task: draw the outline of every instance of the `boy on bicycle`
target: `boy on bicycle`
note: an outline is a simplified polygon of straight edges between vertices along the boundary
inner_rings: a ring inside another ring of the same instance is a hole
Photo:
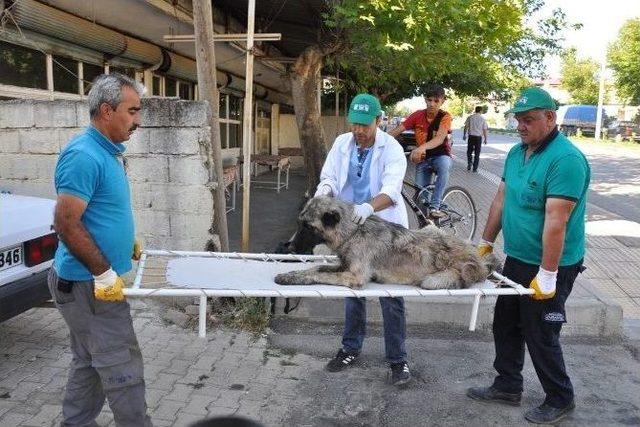
[[[415,179],[416,185],[424,188],[431,183],[432,175],[435,170],[436,176],[433,194],[430,202],[431,216],[439,219],[447,215],[439,209],[448,180],[450,167],[452,163],[450,137],[452,121],[452,116],[440,108],[446,99],[444,88],[438,85],[429,85],[423,94],[427,107],[426,109],[417,111],[408,116],[403,123],[388,133],[395,138],[406,130],[414,129],[416,142],[418,146],[411,152],[410,159],[416,166]]]

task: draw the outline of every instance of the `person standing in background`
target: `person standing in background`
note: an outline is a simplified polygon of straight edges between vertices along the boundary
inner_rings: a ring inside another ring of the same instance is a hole
[[[487,144],[488,138],[488,126],[486,121],[482,115],[482,107],[478,105],[475,109],[475,113],[471,115],[466,119],[463,132],[463,139],[467,139],[467,158],[468,162],[467,167],[467,171],[470,171],[473,167],[473,172],[477,172],[479,164],[481,148],[482,143]]]

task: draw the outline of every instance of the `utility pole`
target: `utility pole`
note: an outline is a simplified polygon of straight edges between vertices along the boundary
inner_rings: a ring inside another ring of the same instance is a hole
[[[217,186],[212,191],[214,198],[214,231],[218,233],[220,240],[220,251],[229,252],[229,244],[226,211],[225,189],[223,177],[221,142],[219,123],[219,93],[217,88],[216,63],[214,47],[213,12],[210,0],[193,0],[193,19],[195,36],[196,59],[198,82],[199,98],[208,102],[209,106],[207,119],[210,127],[210,144],[207,148],[209,174],[210,180],[217,180]]]
[[[603,109],[605,86],[605,75],[606,57],[607,56],[603,55],[601,62],[600,78],[598,102],[596,123],[595,134],[595,140],[598,141],[601,139],[601,129],[603,113]]]
[[[242,234],[241,247],[243,252],[249,252],[249,234],[250,212],[250,191],[251,153],[253,110],[253,86],[254,34],[255,12],[255,0],[249,0],[248,4],[246,57],[245,88],[245,93],[243,115],[243,198],[242,221]]]

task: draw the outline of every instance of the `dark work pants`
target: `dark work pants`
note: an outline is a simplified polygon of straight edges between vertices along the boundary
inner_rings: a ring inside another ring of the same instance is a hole
[[[93,281],[74,281],[69,294],[58,289],[58,277],[55,270],[51,267],[48,279],[48,283],[51,294],[70,331],[70,343],[72,358],[62,409],[63,417],[62,426],[96,426],[95,419],[101,411],[106,398],[113,413],[116,427],[147,427],[153,425],[146,413],[145,386],[143,371],[143,361],[133,327],[129,304],[125,302],[106,302],[95,300],[93,293]]]
[[[482,137],[480,136],[468,135],[467,146],[467,150],[468,170],[472,165],[474,171],[477,171],[479,164],[480,156],[482,141]],[[473,156],[473,161],[471,160]]]
[[[582,264],[582,260],[574,266],[559,267],[555,296],[549,300],[537,301],[527,296],[499,296],[496,303],[493,324],[493,330],[496,355],[494,367],[498,373],[493,385],[497,389],[505,392],[516,393],[523,391],[523,378],[521,373],[524,362],[524,345],[526,344],[538,377],[546,394],[545,403],[558,408],[564,407],[572,401],[574,396],[572,384],[566,372],[562,351],[559,339],[562,324],[566,322],[565,304]],[[507,256],[504,267],[503,274],[510,279],[527,287],[538,272],[539,266],[525,263]]]

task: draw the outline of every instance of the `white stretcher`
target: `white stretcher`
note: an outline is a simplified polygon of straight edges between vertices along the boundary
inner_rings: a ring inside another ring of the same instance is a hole
[[[313,255],[294,255],[243,253],[197,252],[158,250],[147,250],[142,253],[133,286],[124,290],[126,297],[175,297],[180,296],[199,297],[199,337],[206,336],[206,307],[207,297],[290,297],[321,298],[370,297],[473,297],[469,326],[469,330],[475,330],[481,297],[504,295],[530,295],[534,292],[497,273],[491,279],[467,289],[439,290],[427,290],[407,285],[368,283],[363,289],[355,290],[346,287],[325,285],[301,286],[284,286],[274,283],[273,278],[279,273],[310,268],[321,263],[331,263],[337,260],[336,256]]]

